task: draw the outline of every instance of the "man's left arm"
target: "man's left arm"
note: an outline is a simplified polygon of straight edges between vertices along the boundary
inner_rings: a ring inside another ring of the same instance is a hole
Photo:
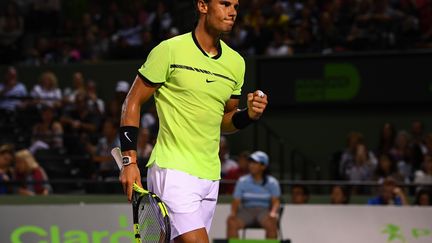
[[[242,110],[238,108],[239,103],[239,99],[230,99],[227,103],[225,107],[225,113],[223,117],[221,125],[221,129],[222,133],[233,133],[248,126],[250,124],[259,119],[263,113],[268,103],[267,99],[267,95],[258,90],[253,93],[249,93],[247,96],[247,108]]]

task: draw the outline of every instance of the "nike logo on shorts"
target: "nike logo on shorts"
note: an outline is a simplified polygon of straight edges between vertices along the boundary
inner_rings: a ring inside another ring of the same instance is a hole
[[[215,82],[217,80],[212,80],[206,79],[206,82],[209,83]]]

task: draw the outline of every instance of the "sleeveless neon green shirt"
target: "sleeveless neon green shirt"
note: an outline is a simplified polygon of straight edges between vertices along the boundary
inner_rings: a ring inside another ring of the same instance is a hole
[[[198,177],[211,180],[220,180],[220,161],[218,156],[221,125],[225,105],[230,98],[238,99],[241,94],[241,90],[244,80],[245,65],[244,60],[237,52],[233,50],[222,41],[220,41],[218,56],[210,57],[200,48],[193,31],[164,41],[154,48],[149,55],[146,61],[138,71],[139,75],[152,85],[160,84],[154,95],[159,121],[159,129],[156,143],[149,160],[147,166],[156,163],[159,167],[179,170]]]

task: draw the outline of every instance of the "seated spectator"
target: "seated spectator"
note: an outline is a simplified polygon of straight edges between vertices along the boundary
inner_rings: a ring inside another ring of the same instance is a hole
[[[382,127],[379,136],[379,142],[378,146],[375,151],[375,154],[388,154],[390,151],[394,146],[396,135],[396,130],[395,126],[391,123],[389,122],[385,122]]]
[[[415,199],[413,205],[420,206],[431,206],[432,204],[432,196],[429,190],[421,189],[416,192]]]
[[[118,177],[118,167],[111,154],[112,148],[120,146],[120,141],[117,133],[117,128],[119,127],[119,123],[115,120],[108,120],[110,119],[104,121],[102,131],[102,137],[98,141],[96,147],[90,146],[89,152],[92,156],[92,160],[96,169],[94,177],[99,179],[103,179],[111,177]]]
[[[52,107],[57,108],[61,107],[62,99],[62,95],[61,91],[58,87],[58,83],[56,75],[52,71],[47,71],[42,73],[39,79],[39,82],[33,88],[30,94],[34,100],[32,104],[38,107],[43,105]]]
[[[233,196],[234,198],[231,208],[231,212],[227,220],[227,238],[238,238],[238,231],[248,226],[254,225],[258,225],[265,229],[266,238],[274,240],[277,236],[277,221],[280,204],[280,197],[281,193],[279,183],[276,179],[268,174],[269,159],[267,154],[261,151],[256,151],[250,155],[249,172],[250,173],[240,178],[236,184]]]
[[[234,160],[230,158],[229,144],[225,136],[221,136],[220,139],[219,153],[219,157],[221,162],[221,177],[224,178],[229,171],[238,168],[238,164]]]
[[[397,181],[398,182],[404,182],[404,178],[403,177],[399,172],[396,163],[393,159],[392,157],[387,154],[381,154],[378,159],[378,164],[374,172],[373,178],[372,179],[380,183],[385,179],[389,177],[390,177]]]
[[[63,93],[63,99],[64,105],[66,108],[73,105],[75,103],[75,99],[78,94],[86,93],[86,87],[84,77],[82,73],[80,72],[74,72],[72,76],[72,88],[70,87],[65,88],[64,92]]]
[[[293,185],[291,189],[291,203],[294,204],[298,205],[301,204],[306,204],[309,202],[309,198],[310,194],[308,189],[306,186],[302,185]]]
[[[69,152],[77,154],[83,153],[83,146],[89,142],[95,144],[97,141],[98,137],[95,133],[98,129],[100,125],[101,117],[100,115],[96,113],[89,110],[87,103],[87,98],[85,93],[78,93],[75,98],[75,102],[71,110],[63,112],[65,113],[60,117],[60,121],[64,129],[64,145],[68,148]]]
[[[153,145],[154,143],[153,138],[158,132],[158,116],[157,112],[156,107],[155,105],[151,105],[148,110],[142,114],[140,123],[141,127],[149,129],[149,130],[153,137],[150,139]]]
[[[51,187],[48,182],[48,178],[46,173],[44,169],[40,166],[34,157],[29,150],[24,149],[16,152],[15,155],[15,162],[14,179],[20,183],[16,192],[21,195],[48,195],[51,191]]]
[[[408,132],[401,130],[397,134],[394,147],[390,151],[390,155],[396,160],[399,171],[404,178],[405,181],[412,181],[413,169],[412,147],[410,146],[411,142],[411,138]]]
[[[368,205],[395,205],[399,206],[404,205],[409,205],[409,203],[405,194],[403,190],[399,187],[397,185],[394,179],[388,178],[383,181],[383,182],[380,187],[378,193],[379,193],[376,197],[368,199]]]
[[[332,185],[330,197],[331,197],[331,204],[349,204],[350,197],[349,192],[349,191],[347,188],[340,185],[334,185],[333,187]]]
[[[352,131],[347,135],[346,142],[346,146],[339,156],[336,156],[335,160],[338,161],[338,168],[339,174],[337,179],[346,179],[346,175],[345,171],[348,163],[350,163],[354,160],[356,149],[358,144],[363,143],[364,143],[364,138],[362,134],[358,132]]]
[[[100,98],[99,98],[96,87],[96,82],[92,80],[89,80],[87,83],[87,90],[86,88],[88,101],[89,110],[94,113],[101,115],[103,115],[105,112],[105,105],[104,101]]]
[[[5,144],[0,146],[0,195],[2,194],[6,194],[11,192],[11,186],[2,183],[6,182],[6,183],[11,180],[13,173],[12,167],[12,163],[14,158],[14,155],[13,146],[9,144]]]
[[[227,181],[227,183],[223,184],[221,184],[220,193],[221,194],[232,194],[234,190],[235,183],[240,177],[245,175],[248,174],[249,170],[249,160],[250,154],[248,151],[244,151],[239,154],[239,155],[236,161],[237,161],[238,167],[233,169],[229,170],[223,179]]]
[[[415,183],[426,184],[432,185],[432,155],[428,154],[427,153],[424,157],[424,161],[423,164],[422,169],[415,172],[415,176],[414,181]]]
[[[144,176],[147,170],[146,165],[153,149],[153,146],[150,140],[151,138],[151,134],[149,129],[140,127],[139,130],[137,146],[137,156],[138,164],[140,168],[141,172],[141,175]]]
[[[367,148],[364,144],[358,144],[356,147],[354,157],[352,160],[346,161],[344,171],[346,179],[352,181],[367,181],[372,179],[372,176],[377,164],[376,156],[370,151]]]
[[[0,110],[12,111],[16,111],[17,109],[22,108],[24,104],[22,99],[27,97],[27,90],[24,84],[18,81],[17,76],[17,70],[13,67],[9,67],[6,72],[4,79],[2,83],[0,83]]]
[[[63,148],[63,128],[60,122],[56,119],[55,115],[56,116],[54,108],[49,106],[45,106],[40,109],[41,118],[40,122],[36,123],[33,127],[32,136],[32,144],[29,149],[33,155],[39,148],[46,149],[54,148],[56,149]]]

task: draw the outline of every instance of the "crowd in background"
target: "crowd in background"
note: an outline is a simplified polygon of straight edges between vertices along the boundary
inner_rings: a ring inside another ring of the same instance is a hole
[[[129,82],[118,80],[111,100],[103,100],[97,94],[97,83],[77,71],[71,78],[74,86],[60,89],[56,74],[50,71],[41,72],[38,83],[32,87],[27,87],[19,81],[17,69],[9,67],[0,84],[0,128],[2,136],[0,142],[0,181],[15,180],[23,182],[12,191],[25,195],[44,194],[62,190],[41,182],[49,179],[75,178],[98,181],[117,181],[118,170],[110,154],[110,148],[119,145],[117,133],[122,102],[129,89]],[[147,1],[143,0],[105,1],[16,0],[0,2],[0,55],[2,64],[18,63],[24,65],[61,64],[137,58],[144,59],[150,50],[162,40],[191,30],[193,25],[191,1]],[[244,55],[292,55],[304,53],[318,53],[325,54],[348,51],[410,49],[432,47],[432,0],[366,0],[362,1],[348,0],[307,1],[293,0],[252,0],[242,2],[237,22],[233,32],[223,39]],[[408,204],[404,194],[416,195],[416,203],[425,202],[430,205],[430,193],[420,186],[413,191],[397,188],[398,183],[432,183],[432,134],[426,134],[422,122],[414,121],[410,131],[398,130],[390,123],[384,123],[377,148],[371,148],[360,132],[353,132],[348,135],[346,148],[335,153],[333,164],[334,169],[330,179],[349,181],[374,181],[382,183],[382,189],[373,192],[363,187],[346,188],[336,187],[331,189],[332,200],[349,204],[349,194],[375,193],[381,195],[369,203],[376,204],[383,201],[398,204]],[[230,154],[228,141],[221,136],[220,153],[223,180],[234,181],[249,173],[250,158],[247,150],[235,155]],[[156,110],[152,105],[142,115],[138,146],[138,155],[142,172],[154,145],[158,124]],[[298,185],[291,188],[293,203],[307,203],[309,196],[308,187]],[[234,190],[234,183],[221,187],[221,194],[231,194]],[[12,193],[9,188],[0,183],[0,193]],[[99,189],[93,187],[84,189],[90,192]],[[189,13],[187,22],[183,19]],[[75,188],[68,188],[64,191],[71,191]],[[100,189],[106,193],[107,188]]]
[[[122,80],[117,81],[111,100],[103,100],[98,96],[96,82],[88,79],[80,72],[72,73],[72,87],[60,89],[55,72],[45,71],[41,73],[37,84],[32,87],[26,87],[18,78],[18,71],[12,66],[7,69],[0,87],[0,128],[2,136],[0,142],[0,181],[14,180],[22,182],[21,187],[13,191],[23,194],[46,194],[54,190],[50,186],[41,182],[51,179],[75,179],[106,182],[118,180],[118,169],[110,153],[111,148],[119,146],[119,140],[117,132],[122,104],[130,87],[129,82]],[[387,199],[377,199],[379,203],[383,200],[389,203],[397,193],[400,199],[391,202],[398,204],[408,204],[406,196],[422,193],[427,196],[430,204],[430,193],[426,190],[432,183],[432,133],[427,133],[421,121],[413,121],[410,130],[398,129],[390,122],[385,123],[376,139],[378,146],[366,144],[366,140],[360,132],[354,131],[347,134],[346,147],[334,153],[330,179],[352,182],[378,182],[384,186],[379,190],[372,190],[368,187],[356,186],[338,191],[359,195],[387,192]],[[220,140],[219,156],[221,161],[221,178],[228,183],[222,185],[220,194],[233,194],[235,182],[241,177],[250,173],[250,154],[246,150],[236,154],[231,154],[228,140],[223,135]],[[146,172],[145,165],[153,148],[158,128],[158,118],[154,105],[150,105],[142,114],[138,142],[138,159],[144,177]],[[307,203],[309,194],[306,187],[300,185],[292,187],[292,201]],[[92,192],[114,192],[114,187],[98,187],[92,186],[88,188],[76,188]],[[419,183],[418,188],[398,189],[397,185],[405,183]],[[0,192],[5,193],[10,192],[1,182]],[[56,192],[61,192],[62,188],[54,188]],[[64,191],[74,191],[69,188]]]
[[[194,24],[194,8],[191,1],[154,0],[112,0],[108,1],[98,0],[91,1],[77,0],[9,0],[0,2],[0,46],[1,64],[17,64],[38,65],[56,63],[94,62],[104,60],[133,59],[145,59],[149,51],[160,41],[176,35],[191,31]],[[309,0],[251,0],[241,2],[236,24],[231,34],[224,37],[225,41],[245,56],[258,55],[285,56],[308,53],[325,54],[351,51],[378,50],[401,50],[421,48],[430,48],[432,44],[432,0],[327,0],[323,1]]]

